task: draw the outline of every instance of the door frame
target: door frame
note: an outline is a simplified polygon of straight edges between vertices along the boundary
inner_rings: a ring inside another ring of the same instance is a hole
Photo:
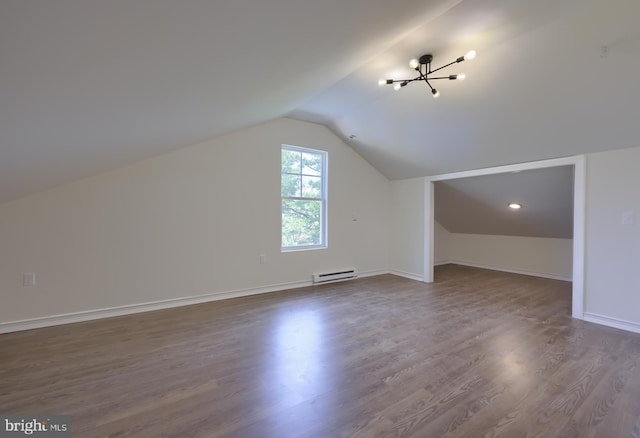
[[[424,247],[424,282],[431,284],[434,280],[434,182],[478,176],[571,165],[574,169],[573,220],[573,256],[572,279],[572,318],[584,319],[585,230],[586,218],[586,159],[584,155],[576,156],[538,161],[451,173],[425,177],[424,182],[424,234],[425,238]]]

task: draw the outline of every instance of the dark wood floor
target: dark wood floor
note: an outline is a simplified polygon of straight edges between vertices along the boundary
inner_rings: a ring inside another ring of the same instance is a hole
[[[450,265],[436,268],[436,284],[429,285],[390,275],[136,315],[9,334],[0,335],[0,413],[70,414],[75,437],[366,437],[640,437],[640,335],[570,319],[571,291],[570,283]]]

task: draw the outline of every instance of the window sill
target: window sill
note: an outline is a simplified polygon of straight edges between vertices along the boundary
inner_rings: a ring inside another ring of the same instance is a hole
[[[327,249],[327,245],[319,245],[315,246],[309,246],[291,247],[281,248],[281,252],[283,253],[294,252],[306,251]]]

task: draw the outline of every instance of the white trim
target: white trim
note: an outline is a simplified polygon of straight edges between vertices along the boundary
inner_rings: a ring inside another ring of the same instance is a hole
[[[291,289],[313,286],[312,281],[308,280],[277,284],[263,287],[249,288],[209,294],[198,296],[187,297],[108,308],[91,310],[9,322],[0,323],[0,334],[33,329],[72,323],[84,322],[93,320],[179,307],[227,299],[254,295]],[[360,278],[390,273],[386,270],[373,270],[359,273]]]
[[[424,277],[421,275],[393,269],[392,268],[389,272],[390,274],[422,282],[424,282]]]
[[[452,260],[448,263],[459,265],[478,268],[504,272],[524,275],[544,278],[572,282],[572,277],[567,277],[565,276],[547,273],[532,271],[518,269],[514,269],[497,266],[474,263],[456,260]]]
[[[282,177],[282,154],[283,150],[319,155],[322,157],[322,169],[320,177],[322,184],[322,192],[320,197],[316,198],[294,197],[285,197],[281,195],[280,205],[285,200],[307,200],[320,202],[321,207],[320,240],[320,244],[314,245],[288,246],[282,246],[282,215],[280,215],[280,221],[281,253],[301,251],[328,249],[328,155],[328,151],[297,146],[286,144],[281,144],[280,155],[280,174]],[[303,176],[301,167],[300,177]]]
[[[435,261],[434,263],[434,267],[436,266],[440,266],[453,263],[449,260],[444,260],[440,261]]]
[[[573,258],[572,277],[573,286],[572,297],[572,317],[579,319],[584,319],[584,296],[585,290],[584,286],[585,268],[586,210],[586,156],[575,157],[574,170],[574,199],[573,248]]]
[[[574,212],[573,241],[572,302],[572,318],[584,319],[585,234],[586,212],[586,159],[585,155],[575,156],[487,168],[425,177],[424,214],[425,231],[424,236],[424,281],[429,283],[433,281],[434,223],[433,182],[438,181],[535,169],[572,165],[574,169]]]
[[[604,316],[590,313],[584,311],[584,319],[585,321],[614,328],[628,331],[636,333],[640,333],[640,323],[633,322]]]
[[[361,272],[358,272],[358,277],[360,278],[364,278],[368,277],[382,275],[391,273],[389,272],[391,271],[384,269],[386,270],[373,270]]]
[[[116,307],[76,312],[18,321],[0,323],[0,333],[5,333],[64,324],[80,322],[125,315],[185,306],[226,299],[266,293],[301,287],[312,286],[311,280],[279,284],[264,287],[252,288],[215,293],[198,296],[185,297]]]
[[[426,177],[431,181],[439,181],[462,178],[495,174],[521,171],[535,169],[574,165],[581,159],[583,160],[585,156],[571,156],[573,157],[568,157],[545,160],[529,162],[486,168],[457,172]]]
[[[329,247],[326,245],[305,245],[307,246],[287,247],[281,247],[281,252],[284,253],[298,252],[305,251],[309,251],[326,249]]]
[[[434,243],[434,238],[435,234],[434,227],[435,226],[434,211],[435,206],[434,201],[434,186],[429,177],[426,177],[424,181],[424,204],[425,208],[424,217],[424,239],[429,239],[424,244],[423,253],[423,281],[427,283],[432,283],[434,280],[434,274],[433,269],[435,256]]]

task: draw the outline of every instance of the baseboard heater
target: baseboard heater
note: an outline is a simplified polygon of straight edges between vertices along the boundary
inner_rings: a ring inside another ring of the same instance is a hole
[[[338,281],[342,281],[357,278],[357,273],[355,269],[343,269],[330,272],[318,273],[313,274],[313,283],[317,284]]]

